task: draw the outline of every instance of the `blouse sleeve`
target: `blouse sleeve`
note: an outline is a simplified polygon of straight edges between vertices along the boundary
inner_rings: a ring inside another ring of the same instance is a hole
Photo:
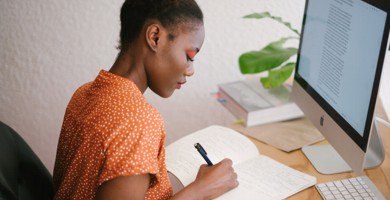
[[[140,130],[132,130],[130,133],[126,131],[116,132],[112,137],[108,139],[105,145],[105,151],[103,161],[99,174],[98,187],[106,181],[111,180],[120,176],[128,176],[144,174],[157,174],[159,169],[158,163],[158,159],[160,147],[161,133],[159,130],[153,130],[145,128]]]

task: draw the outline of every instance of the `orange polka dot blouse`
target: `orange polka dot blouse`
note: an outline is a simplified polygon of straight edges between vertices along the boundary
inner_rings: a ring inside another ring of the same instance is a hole
[[[145,199],[169,199],[172,195],[172,188],[168,178],[165,162],[165,150],[164,146],[165,134],[163,121],[160,115],[146,100],[135,84],[129,80],[102,70],[95,80],[80,87],[73,96],[67,107],[61,131],[56,158],[53,179],[56,191],[55,199],[78,199],[86,200],[94,198],[98,187],[104,182],[120,176],[129,176],[143,174],[154,174]]]

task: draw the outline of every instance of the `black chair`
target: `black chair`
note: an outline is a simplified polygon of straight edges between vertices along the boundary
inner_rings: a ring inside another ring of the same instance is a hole
[[[13,199],[28,200],[41,200],[52,199],[54,194],[52,178],[49,172],[36,155],[22,138],[11,128],[0,121],[0,199],[13,200]]]

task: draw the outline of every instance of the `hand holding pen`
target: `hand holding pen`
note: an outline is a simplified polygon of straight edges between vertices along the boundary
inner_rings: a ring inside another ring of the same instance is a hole
[[[207,155],[207,153],[203,147],[199,143],[195,143],[195,147],[199,153],[207,163],[207,165],[204,164],[200,166],[196,179],[193,184],[195,187],[202,188],[203,192],[202,193],[204,199],[213,199],[230,190],[238,186],[237,175],[232,167],[233,163],[231,160],[226,158],[214,165],[210,160]]]

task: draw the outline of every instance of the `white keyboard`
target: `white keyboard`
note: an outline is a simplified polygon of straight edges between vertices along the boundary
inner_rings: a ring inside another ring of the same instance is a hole
[[[355,200],[385,200],[384,196],[380,192],[372,182],[365,176],[360,177],[345,179],[338,181],[329,182],[325,183],[317,184],[316,187],[323,199],[328,200],[350,200],[348,199]]]

